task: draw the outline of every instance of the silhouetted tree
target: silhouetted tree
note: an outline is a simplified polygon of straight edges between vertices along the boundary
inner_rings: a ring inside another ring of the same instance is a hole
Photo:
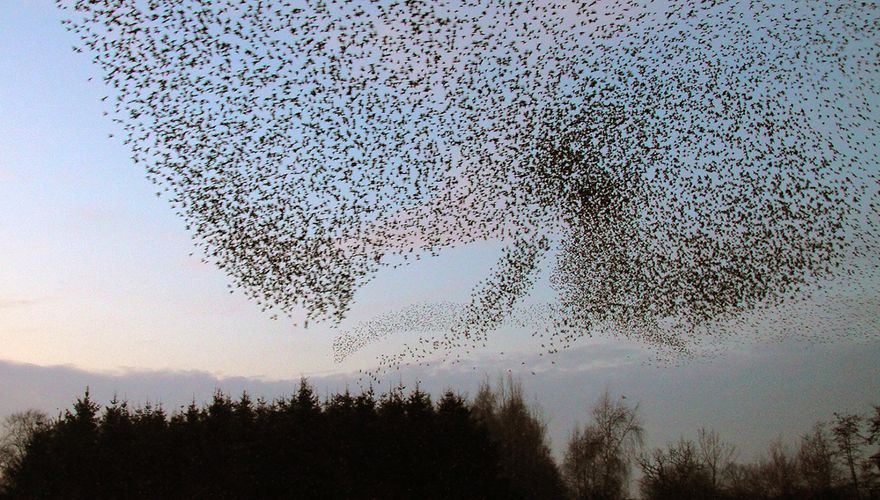
[[[747,463],[734,463],[729,467],[726,481],[725,488],[728,498],[739,499],[762,498],[768,498],[763,495],[764,489],[760,468],[757,464]]]
[[[563,467],[564,477],[572,494],[578,499],[607,499],[612,500],[626,497],[632,462],[643,446],[644,432],[638,411],[638,403],[633,407],[626,406],[624,396],[614,401],[606,390],[591,411],[591,422],[582,430],[573,433],[569,443]]]
[[[510,375],[500,380],[493,391],[487,380],[483,382],[475,397],[473,411],[477,420],[487,427],[490,435],[497,444],[500,455],[500,467],[504,478],[510,482],[515,498],[561,498],[565,496],[565,490],[559,470],[551,457],[546,435],[546,426],[538,410],[528,405],[525,401],[521,383]]]
[[[601,439],[595,429],[586,426],[582,431],[580,427],[576,426],[570,437],[567,449],[563,460],[562,473],[570,493],[577,499],[589,498],[594,485],[598,484],[600,469],[598,463],[600,455]]]
[[[170,415],[159,405],[132,406],[114,397],[102,411],[87,392],[67,411],[52,420],[33,410],[7,417],[2,437],[3,469],[0,498],[253,498],[486,499],[565,498],[565,485],[574,499],[624,499],[631,460],[642,447],[643,432],[637,406],[627,406],[624,398],[613,400],[606,391],[591,411],[591,422],[573,430],[564,459],[562,480],[546,444],[546,428],[537,410],[525,403],[521,384],[508,376],[493,389],[486,381],[471,402],[449,389],[436,402],[418,387],[406,394],[401,385],[376,398],[371,388],[354,396],[348,391],[330,396],[322,403],[304,378],[294,395],[269,402],[243,394],[236,401],[219,391],[202,407],[193,402]],[[696,443],[685,438],[637,459],[643,473],[638,485],[644,499],[841,499],[876,496],[876,461],[862,460],[868,444],[877,443],[880,411],[867,418],[838,414],[830,430],[820,423],[802,436],[797,454],[790,454],[780,440],[773,442],[764,456],[752,463],[732,463],[734,448],[713,431],[699,429]]]
[[[405,395],[401,386],[375,400],[371,390],[354,397],[347,392],[329,397],[322,405],[305,379],[294,396],[271,402],[253,400],[245,393],[237,401],[218,391],[210,402],[201,408],[194,403],[170,416],[159,406],[148,405],[132,410],[127,403],[114,398],[101,414],[87,393],[64,416],[35,428],[18,463],[10,466],[5,494],[11,498],[424,498],[511,498],[519,495],[502,475],[497,443],[490,439],[487,428],[473,417],[465,400],[448,391],[435,406],[427,393],[417,389]]]
[[[733,444],[723,441],[717,432],[701,427],[698,431],[698,437],[697,441],[700,460],[704,467],[708,475],[711,488],[711,498],[719,496],[722,486],[722,479],[727,473],[732,463],[736,450]]]
[[[780,438],[772,442],[768,451],[767,458],[761,461],[760,464],[765,490],[770,497],[780,499],[799,498],[798,491],[799,475],[796,459],[789,451]]]
[[[797,457],[799,471],[804,483],[804,496],[811,498],[831,498],[835,495],[834,486],[839,478],[839,472],[835,458],[835,448],[830,436],[824,424],[820,422],[815,424],[811,431],[801,437],[801,442]]]
[[[437,436],[460,436],[460,440],[438,439],[437,446],[437,462],[448,466],[443,471],[443,476],[438,479],[441,497],[446,498],[466,498],[469,490],[483,492],[483,498],[505,498],[514,495],[507,482],[499,479],[501,475],[500,460],[496,444],[490,438],[488,429],[474,418],[466,400],[448,389],[437,403]]]
[[[874,414],[869,419],[868,442],[873,445],[880,443],[880,406],[873,406]],[[880,450],[870,457],[870,458],[876,468],[878,473],[880,473]]]
[[[865,442],[865,438],[861,433],[861,428],[864,418],[856,414],[850,414],[834,413],[834,420],[831,431],[837,446],[838,452],[843,460],[845,466],[850,473],[851,489],[856,498],[860,498],[859,483],[858,474],[856,469],[862,457],[862,446]]]
[[[655,449],[651,456],[643,456],[638,460],[643,475],[639,483],[643,498],[660,500],[671,499],[706,499],[717,497],[717,488],[712,482],[711,472],[706,464],[701,448],[696,445],[691,441],[682,438],[676,443],[668,445],[667,450]]]
[[[47,424],[48,418],[46,414],[38,410],[31,409],[22,412],[18,412],[8,416],[4,419],[0,436],[0,491],[2,491],[6,476],[8,471],[18,466],[25,454],[28,444],[37,430]]]

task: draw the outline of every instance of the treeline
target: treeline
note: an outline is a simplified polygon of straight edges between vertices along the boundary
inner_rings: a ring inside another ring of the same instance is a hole
[[[771,443],[765,455],[750,463],[738,462],[736,448],[715,431],[702,428],[696,432],[696,441],[683,437],[663,448],[644,450],[644,432],[637,406],[629,407],[623,398],[614,401],[606,392],[591,411],[591,422],[582,428],[576,428],[570,438],[561,471],[572,499],[625,499],[632,466],[637,466],[640,476],[636,482],[641,498],[659,500],[716,500],[873,499],[880,499],[880,456],[875,445],[880,444],[880,406],[874,407],[871,415],[836,414],[830,423],[819,422],[808,432],[802,435],[796,450],[790,451],[779,439]]]
[[[638,457],[637,461],[643,475],[639,482],[643,498],[660,499],[880,499],[880,455],[875,446],[880,440],[880,407],[874,407],[874,415],[836,414],[831,422],[819,422],[801,436],[797,447],[792,451],[780,440],[773,441],[764,455],[751,463],[740,463],[735,460],[736,452],[734,445],[725,441],[714,431],[699,429],[696,441],[682,438],[666,447]]]
[[[699,429],[696,441],[682,439],[662,449],[646,451],[639,407],[605,393],[591,410],[587,424],[572,431],[562,464],[557,466],[550,453],[543,415],[525,401],[521,385],[509,376],[492,387],[486,381],[471,400],[448,390],[436,402],[418,387],[407,394],[401,386],[377,397],[372,391],[336,394],[321,402],[305,379],[294,396],[269,402],[244,395],[235,400],[218,391],[209,404],[189,406],[169,415],[161,406],[130,407],[127,402],[115,400],[103,408],[91,400],[88,391],[65,413],[52,420],[40,412],[28,411],[7,417],[0,443],[0,498],[385,498],[624,499],[633,494],[656,499],[695,499],[880,498],[877,491],[880,455],[872,453],[880,435],[880,406],[869,416],[837,415],[830,424],[818,424],[802,438],[798,449],[791,453],[779,442],[773,443],[767,455],[753,463],[737,463],[735,448],[713,431]]]
[[[402,386],[376,398],[373,392],[336,394],[321,403],[305,379],[295,395],[270,402],[252,399],[246,394],[235,400],[219,392],[204,406],[191,405],[169,416],[161,406],[130,407],[125,401],[113,401],[103,409],[90,399],[88,391],[66,413],[51,421],[38,412],[27,412],[9,417],[0,466],[3,472],[1,494],[7,498],[440,498],[564,498],[564,487],[546,444],[545,427],[524,400],[521,386],[511,379],[492,390],[486,383],[471,403],[449,390],[437,402],[417,388],[406,395]]]

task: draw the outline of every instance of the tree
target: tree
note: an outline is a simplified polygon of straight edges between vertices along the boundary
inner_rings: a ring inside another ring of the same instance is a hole
[[[835,419],[832,428],[832,432],[837,447],[838,453],[843,460],[850,474],[851,484],[852,491],[856,498],[860,498],[858,473],[857,475],[856,468],[862,457],[862,445],[866,442],[865,438],[861,433],[861,428],[863,421],[863,417],[856,414],[848,414],[834,413]]]
[[[776,439],[770,445],[766,455],[754,463],[731,464],[726,475],[723,493],[723,497],[735,499],[758,499],[791,500],[803,498],[800,481],[797,461],[788,451],[780,439]]]
[[[873,445],[880,443],[880,406],[874,406],[875,413],[869,420],[868,442]],[[877,469],[878,473],[880,473],[880,451],[871,456],[870,458]]]
[[[797,498],[797,489],[799,478],[796,460],[790,453],[781,439],[776,439],[770,445],[766,459],[760,462],[760,469],[765,491],[771,497],[780,499]]]
[[[725,488],[728,498],[741,499],[760,498],[765,489],[762,481],[760,468],[757,464],[749,463],[733,463],[729,468],[725,483]]]
[[[633,408],[626,405],[623,397],[614,401],[606,390],[591,411],[591,422],[581,430],[576,429],[569,441],[563,468],[564,478],[575,498],[592,499],[615,499],[625,497],[631,470],[631,464],[643,446],[644,432],[638,412],[638,403]]]
[[[722,477],[726,474],[732,462],[736,449],[733,444],[723,441],[717,432],[701,427],[698,431],[698,453],[701,461],[706,470],[711,485],[712,491],[717,493],[720,490]]]
[[[640,457],[639,462],[643,475],[640,481],[640,488],[643,497],[654,500],[687,498],[692,499],[708,499],[716,496],[716,488],[711,479],[711,475],[704,461],[702,449],[689,440],[682,438],[676,443],[670,444],[666,452],[657,448],[650,457]]]
[[[475,418],[482,421],[488,425],[490,421],[494,418],[494,414],[498,403],[498,398],[492,388],[487,377],[481,383],[475,396],[471,406],[472,414]]]
[[[599,482],[598,475],[600,470],[598,463],[600,453],[601,441],[595,429],[588,426],[581,430],[580,426],[576,426],[569,440],[562,467],[562,472],[566,485],[573,496],[578,499],[590,497],[595,485]]]
[[[465,399],[448,389],[437,403],[437,435],[450,437],[436,440],[436,456],[443,472],[438,475],[438,490],[440,498],[501,498],[506,496],[500,478],[500,458],[497,445],[491,441],[486,427],[477,424]]]
[[[270,403],[258,399],[255,406],[246,393],[236,402],[220,391],[202,408],[193,404],[170,417],[158,406],[146,405],[130,411],[126,402],[112,401],[98,417],[97,406],[86,395],[63,417],[39,426],[25,445],[22,458],[10,472],[0,498],[457,498],[549,498],[512,488],[502,474],[497,442],[491,440],[486,427],[475,422],[464,399],[448,391],[434,406],[428,394],[417,389],[406,396],[400,387],[381,397],[377,405],[371,390],[355,397],[348,393],[329,397],[322,406],[315,407],[314,390],[302,383],[298,394]],[[535,491],[547,491],[546,485],[535,484]],[[534,470],[528,478],[541,480]]]
[[[800,447],[797,454],[797,464],[806,489],[805,493],[812,498],[826,498],[831,495],[839,473],[835,459],[835,452],[834,445],[824,424],[818,421],[810,431],[802,436]]]
[[[560,498],[564,496],[564,486],[558,469],[551,456],[546,434],[546,425],[537,409],[526,403],[521,382],[509,376],[500,380],[493,392],[487,381],[483,382],[475,398],[473,414],[476,419],[488,428],[490,435],[498,446],[502,476],[510,482],[516,497],[525,498]]]
[[[35,431],[45,426],[49,422],[46,414],[38,410],[31,409],[21,412],[14,413],[4,418],[2,434],[0,438],[0,487],[2,487],[6,472],[19,465],[26,452],[29,443]]]

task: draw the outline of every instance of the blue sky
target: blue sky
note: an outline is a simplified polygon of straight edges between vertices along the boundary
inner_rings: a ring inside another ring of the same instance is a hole
[[[241,296],[227,294],[225,275],[188,254],[194,250],[184,226],[130,158],[118,134],[119,126],[102,113],[112,107],[101,99],[105,91],[87,55],[72,52],[73,36],[65,31],[51,2],[20,2],[5,5],[0,28],[0,62],[3,117],[0,127],[0,227],[4,228],[1,244],[3,260],[15,264],[0,270],[0,341],[4,346],[3,358],[45,364],[72,363],[87,369],[103,369],[123,366],[156,369],[193,367],[217,373],[280,377],[350,368],[329,364],[331,332],[319,325],[306,330],[292,326],[293,321],[273,321]],[[473,281],[491,264],[492,243],[452,253],[452,258],[467,254],[456,267],[466,279],[459,285],[442,261],[389,274],[361,294],[359,305],[352,313],[352,322],[362,313],[395,306],[402,300],[428,300],[436,295],[466,294]]]
[[[88,56],[71,52],[72,36],[63,29],[52,2],[18,2],[5,5],[0,38],[3,113],[0,155],[2,250],[4,261],[16,263],[3,268],[0,288],[4,358],[47,364],[70,363],[92,369],[126,366],[157,369],[178,368],[188,364],[219,373],[279,376],[324,370],[328,340],[315,332],[293,336],[289,324],[271,321],[240,296],[229,296],[223,274],[189,256],[193,249],[183,226],[129,156],[119,137],[109,138],[119,127],[102,113],[110,106],[101,101],[103,89],[90,62]]]
[[[0,403],[0,414],[31,406],[51,411],[66,406],[85,385],[92,385],[104,402],[116,391],[136,401],[163,399],[171,408],[191,397],[207,398],[215,386],[273,396],[289,391],[300,375],[311,376],[329,391],[356,384],[353,370],[372,367],[377,353],[400,346],[401,336],[373,345],[340,365],[331,361],[331,341],[336,332],[321,324],[304,329],[284,320],[275,321],[241,295],[228,295],[225,275],[188,254],[194,250],[184,226],[130,156],[112,119],[101,80],[88,55],[72,52],[73,36],[65,31],[52,1],[7,0],[0,9]],[[486,350],[475,353],[472,365],[458,368],[405,368],[398,377],[408,385],[420,380],[434,391],[447,384],[471,391],[482,376],[512,371],[523,376],[527,392],[539,392],[557,447],[576,420],[585,421],[585,409],[605,386],[643,401],[652,442],[661,444],[703,424],[731,430],[730,440],[744,443],[748,452],[779,433],[791,438],[815,420],[840,410],[863,411],[880,402],[880,338],[877,334],[877,303],[864,297],[875,295],[876,283],[869,280],[867,290],[850,296],[840,307],[852,307],[864,330],[860,335],[822,341],[740,342],[711,358],[658,367],[651,364],[651,352],[636,344],[610,338],[581,343],[551,367],[537,357],[524,331],[497,331]],[[437,259],[425,259],[404,269],[384,271],[359,293],[347,325],[418,301],[463,300],[494,262],[499,245],[487,242],[447,251]]]

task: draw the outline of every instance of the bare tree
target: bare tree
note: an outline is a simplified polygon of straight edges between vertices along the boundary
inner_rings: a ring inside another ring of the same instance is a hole
[[[874,415],[869,420],[869,426],[868,442],[873,445],[880,443],[880,406],[874,406]],[[869,458],[874,464],[877,469],[877,472],[880,473],[880,450]]]
[[[576,498],[591,499],[618,499],[626,496],[632,463],[643,447],[644,431],[638,412],[638,403],[633,407],[626,406],[625,397],[614,400],[606,390],[591,411],[591,422],[582,430],[576,430],[570,439],[563,469],[566,481]]]
[[[48,422],[47,415],[39,410],[30,409],[26,411],[14,413],[6,417],[3,422],[3,430],[0,436],[0,485],[6,472],[17,465],[25,454],[27,446],[34,432]]]
[[[799,480],[796,461],[780,438],[772,442],[769,448],[767,458],[760,463],[760,468],[765,486],[765,490],[772,496],[778,498],[792,498],[795,494]]]
[[[566,485],[575,498],[589,498],[594,485],[598,484],[600,468],[598,464],[602,444],[601,439],[595,428],[587,426],[582,431],[580,426],[576,426],[570,437],[562,466],[562,472]]]
[[[672,467],[669,456],[662,448],[657,448],[649,455],[646,454],[638,458],[638,463],[642,472],[642,477],[639,481],[642,497],[648,499],[661,497],[664,494],[660,491],[666,489],[665,485],[669,482],[672,475]]]
[[[835,459],[835,452],[834,445],[824,423],[817,422],[810,432],[802,436],[799,450],[797,456],[798,467],[805,484],[811,496],[818,497],[829,495],[832,490],[839,471]]]
[[[703,461],[701,449],[692,441],[682,438],[676,443],[669,443],[667,451],[656,449],[651,456],[642,456],[639,460],[639,464],[643,473],[640,483],[641,491],[643,498],[658,500],[686,498],[695,499],[708,499],[714,496],[715,490],[710,483],[708,470]]]
[[[495,414],[496,408],[498,404],[498,399],[491,386],[487,378],[482,381],[471,405],[471,414],[485,425],[489,425]]]
[[[755,492],[763,492],[765,489],[760,466],[754,463],[733,463],[729,469],[726,479],[726,489],[730,498],[745,498],[756,497]]]
[[[716,492],[721,488],[721,479],[728,471],[735,455],[736,449],[734,445],[721,439],[719,435],[716,431],[701,427],[698,431],[698,447],[699,457],[708,474],[713,493]]]
[[[850,473],[851,481],[851,487],[856,498],[860,498],[858,474],[856,468],[860,461],[862,456],[862,445],[866,442],[865,438],[861,433],[861,428],[863,421],[863,417],[856,414],[846,414],[834,413],[835,420],[832,429],[832,433],[837,446],[838,452]]]

